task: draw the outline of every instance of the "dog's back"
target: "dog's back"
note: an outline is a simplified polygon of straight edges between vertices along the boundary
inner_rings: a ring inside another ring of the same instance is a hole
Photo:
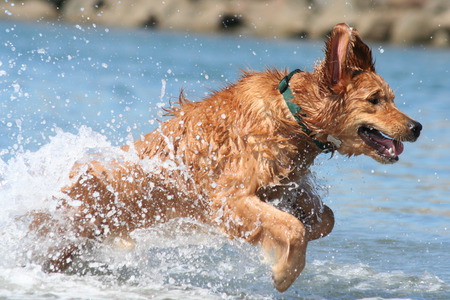
[[[283,170],[288,170],[301,138],[296,137],[297,125],[287,109],[280,101],[279,93],[276,88],[279,82],[286,74],[275,71],[268,71],[261,73],[245,73],[240,81],[217,92],[200,102],[191,102],[182,98],[178,106],[172,109],[169,114],[174,117],[161,124],[160,128],[136,141],[135,148],[141,158],[158,156],[162,161],[171,161],[184,166],[192,177],[187,183],[183,174],[174,174],[173,178],[184,181],[184,185],[190,190],[208,194],[219,184],[218,179],[226,173],[233,175],[225,180],[231,189],[234,185],[233,180],[238,185],[244,184],[246,191],[255,192],[259,187],[270,184],[275,184],[288,173]]]

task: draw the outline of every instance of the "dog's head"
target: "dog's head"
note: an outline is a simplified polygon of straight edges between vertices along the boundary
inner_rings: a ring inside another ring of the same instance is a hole
[[[326,44],[325,59],[317,68],[316,72],[319,76],[319,88],[322,105],[319,114],[315,116],[319,121],[321,127],[318,131],[338,138],[342,143],[337,151],[342,154],[350,156],[364,154],[369,156],[382,163],[393,163],[398,161],[398,157],[403,151],[402,141],[415,142],[419,136],[423,126],[399,110],[394,103],[394,94],[392,90],[382,77],[376,74],[370,48],[362,41],[357,31],[344,24],[338,24],[334,28]]]

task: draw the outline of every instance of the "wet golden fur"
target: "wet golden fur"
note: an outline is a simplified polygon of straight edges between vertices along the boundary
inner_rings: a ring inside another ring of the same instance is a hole
[[[348,156],[364,154],[384,163],[393,163],[398,158],[384,155],[363,141],[357,131],[362,126],[378,129],[388,136],[399,141],[414,141],[420,131],[419,124],[398,110],[393,103],[394,94],[387,84],[375,71],[370,50],[361,40],[357,32],[343,23],[334,28],[326,44],[325,59],[317,65],[313,72],[298,73],[291,78],[290,87],[294,95],[292,101],[300,106],[304,125],[313,132],[306,135],[291,113],[276,86],[288,73],[284,71],[245,72],[238,81],[198,102],[190,102],[181,95],[179,105],[168,113],[173,117],[162,123],[158,129],[140,138],[132,145],[123,147],[124,152],[136,153],[139,159],[134,161],[113,160],[107,163],[100,159],[78,164],[72,172],[73,184],[63,189],[64,195],[59,211],[68,216],[66,227],[45,230],[74,231],[77,238],[103,240],[107,237],[118,237],[127,245],[131,231],[176,217],[188,217],[217,226],[230,237],[244,239],[251,243],[260,245],[271,261],[274,285],[280,291],[284,291],[293,283],[304,267],[307,243],[330,233],[334,224],[333,212],[320,200],[309,177],[309,168],[321,151],[312,138],[325,143],[331,134],[342,143],[335,151]],[[57,271],[64,269],[70,262],[70,257],[80,248],[69,238],[52,249],[58,253],[51,259],[50,270]],[[36,213],[34,229],[44,228],[49,215]],[[156,167],[150,172],[145,165],[156,162]],[[270,203],[277,198],[281,204],[276,207]]]

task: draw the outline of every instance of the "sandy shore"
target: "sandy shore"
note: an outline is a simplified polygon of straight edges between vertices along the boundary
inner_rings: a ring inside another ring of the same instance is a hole
[[[59,21],[80,24],[90,23],[109,27],[146,28],[188,32],[240,34],[254,36],[284,38],[323,38],[336,23],[345,22],[359,30],[360,34],[367,40],[406,45],[417,44],[445,47],[450,45],[450,1],[445,0],[308,0],[148,0],[10,0],[0,4],[0,17],[20,20],[46,22]]]

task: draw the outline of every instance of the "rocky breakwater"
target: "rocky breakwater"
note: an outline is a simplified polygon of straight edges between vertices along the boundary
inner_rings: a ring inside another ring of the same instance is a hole
[[[284,38],[323,38],[336,23],[345,22],[358,29],[362,36],[367,40],[400,44],[419,44],[439,46],[450,46],[450,0],[444,0],[267,0],[112,0],[11,0],[0,3],[0,16],[31,21],[60,21],[81,24],[92,23],[100,26],[133,28],[140,27],[165,30],[208,33],[231,33],[256,36]]]

